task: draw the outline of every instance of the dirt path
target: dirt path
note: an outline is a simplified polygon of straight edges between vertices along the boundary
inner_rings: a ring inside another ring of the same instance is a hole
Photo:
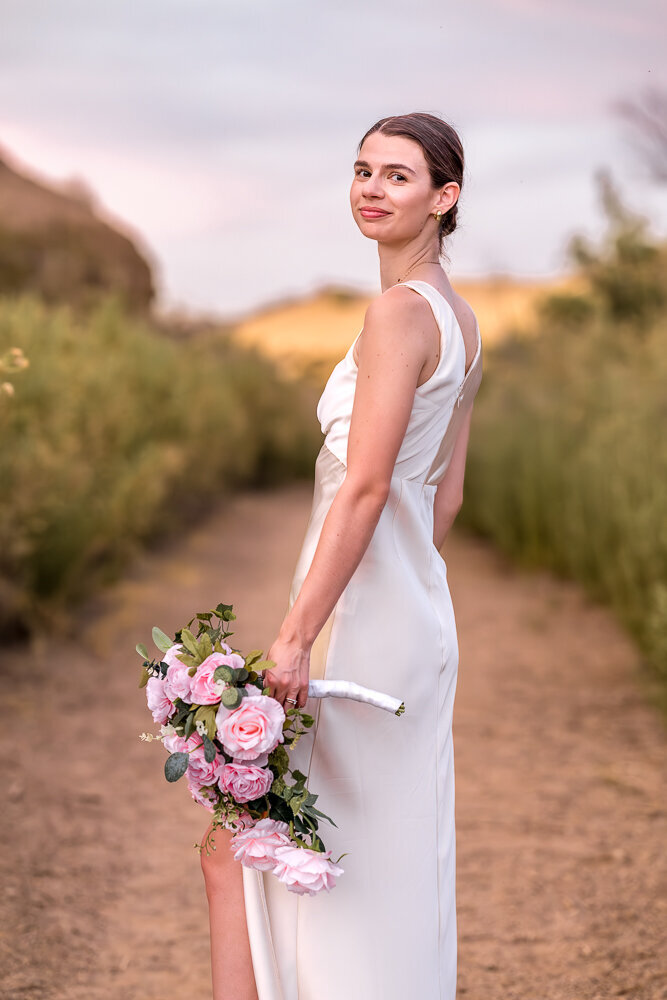
[[[444,547],[460,636],[461,662],[455,719],[457,794],[460,997],[474,1000],[593,1000],[620,996],[638,1000],[667,998],[663,930],[667,924],[667,734],[657,715],[643,703],[636,679],[637,655],[606,612],[587,603],[577,589],[541,575],[519,575],[485,544],[457,535]],[[208,921],[198,853],[192,848],[205,829],[207,816],[180,785],[168,786],[161,776],[163,750],[140,741],[137,733],[154,728],[137,685],[139,658],[131,651],[136,640],[148,640],[153,623],[172,633],[189,610],[232,601],[239,620],[235,640],[240,648],[269,648],[286,609],[288,589],[310,508],[311,488],[299,485],[274,492],[241,494],[184,539],[139,561],[125,581],[87,607],[80,642],[4,653],[1,675],[5,784],[0,906],[0,996],[17,1000],[166,1000],[181,996],[210,997]]]

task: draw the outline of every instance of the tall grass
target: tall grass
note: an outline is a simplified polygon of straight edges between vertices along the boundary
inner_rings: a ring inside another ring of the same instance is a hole
[[[590,289],[582,299],[551,297],[543,302],[541,327],[536,336],[514,335],[489,352],[485,375],[477,397],[467,463],[462,522],[492,538],[523,565],[544,566],[582,582],[593,596],[610,604],[637,639],[662,682],[667,686],[667,309],[665,303],[667,246],[650,246],[640,226],[613,206],[611,233],[603,249],[596,252],[577,241],[572,245]]]
[[[0,632],[29,628],[38,615],[57,620],[63,611],[97,583],[113,578],[139,545],[173,531],[213,500],[242,485],[265,485],[312,474],[312,464],[321,436],[314,415],[313,391],[308,386],[282,380],[269,360],[215,331],[178,341],[154,330],[148,321],[127,316],[117,298],[109,297],[85,317],[66,306],[49,308],[33,297],[0,300],[0,354],[17,345],[30,360],[30,367],[14,376],[15,395],[0,402]]]

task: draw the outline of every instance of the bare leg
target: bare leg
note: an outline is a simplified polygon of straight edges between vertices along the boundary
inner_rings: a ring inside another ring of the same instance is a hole
[[[208,857],[204,848],[201,854],[201,861],[209,907],[213,1000],[258,1000],[246,923],[241,863],[235,860],[229,846],[232,831],[217,829],[211,840]],[[211,850],[214,843],[217,850]]]

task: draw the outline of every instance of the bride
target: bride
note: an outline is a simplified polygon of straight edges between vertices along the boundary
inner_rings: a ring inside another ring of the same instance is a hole
[[[452,716],[459,660],[455,617],[440,549],[460,507],[473,401],[482,376],[482,348],[478,322],[469,305],[454,290],[440,262],[446,237],[455,230],[464,170],[463,148],[455,129],[436,115],[413,113],[381,119],[366,132],[358,147],[350,193],[351,210],[362,235],[377,242],[381,292],[367,308],[362,329],[331,374],[316,408],[325,439],[316,461],[312,511],[292,582],[287,615],[267,656],[276,666],[264,672],[265,685],[282,706],[299,705],[316,718],[311,731],[295,748],[289,765],[304,772],[321,809],[337,823],[321,831],[333,859],[347,851],[335,889],[312,897],[291,892],[270,873],[243,868],[229,850],[230,831],[216,832],[216,852],[201,857],[209,907],[214,1000],[424,1000],[455,1000],[457,954]],[[309,676],[353,680],[405,700],[402,718],[350,700],[308,698]]]

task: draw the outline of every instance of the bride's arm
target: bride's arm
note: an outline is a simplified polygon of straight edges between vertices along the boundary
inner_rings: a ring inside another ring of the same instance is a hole
[[[432,349],[433,313],[424,299],[395,286],[372,302],[366,313],[362,336],[358,339],[359,359],[355,394],[348,440],[346,475],[328,510],[310,567],[294,603],[284,620],[277,638],[266,657],[276,661],[276,667],[264,672],[265,684],[282,704],[286,696],[296,697],[300,708],[306,703],[310,649],[358,565],[369,544],[387,499],[396,459],[408,425],[419,375]]]
[[[462,505],[465,467],[473,407],[471,406],[462,423],[456,439],[450,463],[444,476],[437,487],[434,502],[434,518],[433,541],[436,548],[440,550],[455,519]]]

